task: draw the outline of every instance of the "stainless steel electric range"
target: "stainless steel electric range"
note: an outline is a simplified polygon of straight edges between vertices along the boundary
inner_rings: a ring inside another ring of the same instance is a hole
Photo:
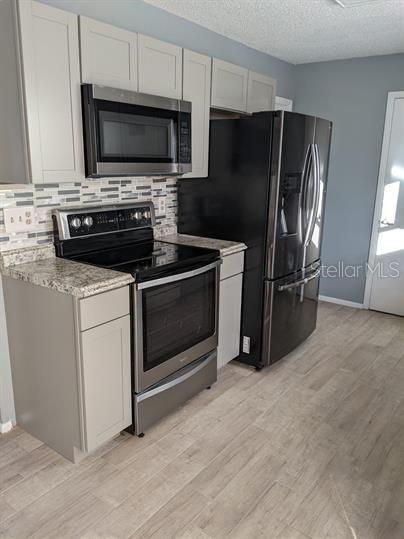
[[[218,322],[219,274],[220,257],[218,251],[173,244],[154,240],[153,227],[155,223],[154,208],[151,202],[106,206],[69,208],[55,210],[53,214],[55,234],[55,244],[57,256],[88,264],[133,274],[135,281],[132,287],[132,346],[133,434],[142,435],[145,429],[198,392],[216,382],[217,372],[216,357]]]

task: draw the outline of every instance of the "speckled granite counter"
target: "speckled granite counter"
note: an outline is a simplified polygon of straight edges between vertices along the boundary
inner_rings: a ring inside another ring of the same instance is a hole
[[[133,277],[129,274],[80,263],[56,257],[53,245],[31,247],[0,252],[0,270],[3,275],[68,294],[82,298],[124,286],[134,282]],[[159,237],[160,240],[169,243],[194,246],[219,250],[222,257],[246,250],[246,244],[237,242],[179,234],[171,234]]]
[[[182,234],[169,234],[171,235],[162,236],[158,239],[165,242],[198,247],[219,250],[221,257],[222,257],[236,253],[247,249],[247,246],[243,243],[225,240],[216,239]]]
[[[0,253],[0,266],[2,274],[20,280],[82,298],[124,286],[133,282],[133,277],[129,274],[80,263],[56,257],[53,246],[45,248],[29,248]]]

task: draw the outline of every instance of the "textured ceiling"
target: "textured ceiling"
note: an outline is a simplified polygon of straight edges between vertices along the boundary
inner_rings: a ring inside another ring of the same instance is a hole
[[[350,0],[351,7],[343,8],[333,0],[144,0],[149,3],[258,50],[295,64],[338,59],[404,52],[404,0],[368,0],[364,3]]]

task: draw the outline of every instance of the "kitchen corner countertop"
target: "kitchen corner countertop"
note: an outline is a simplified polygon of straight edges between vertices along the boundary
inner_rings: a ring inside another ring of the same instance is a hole
[[[135,281],[130,274],[93,266],[56,257],[50,250],[45,258],[38,257],[39,250],[28,249],[17,250],[13,253],[8,252],[0,253],[1,274],[20,280],[81,298],[104,292],[127,285]],[[6,261],[14,262],[17,260],[23,263],[6,264]]]
[[[164,235],[159,238],[160,241],[165,242],[204,248],[218,250],[221,257],[231,255],[247,249],[247,247],[244,243],[225,240],[202,237],[184,234],[171,234],[164,236]]]

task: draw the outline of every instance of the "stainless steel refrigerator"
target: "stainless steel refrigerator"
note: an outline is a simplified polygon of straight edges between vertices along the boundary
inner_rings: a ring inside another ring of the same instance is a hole
[[[291,112],[276,111],[259,113],[245,118],[212,120],[210,127],[210,161],[208,178],[181,179],[178,188],[178,230],[182,233],[246,242],[248,248],[246,252],[242,310],[240,360],[259,369],[277,361],[293,350],[311,334],[316,328],[320,271],[321,243],[332,123],[323,119]]]

